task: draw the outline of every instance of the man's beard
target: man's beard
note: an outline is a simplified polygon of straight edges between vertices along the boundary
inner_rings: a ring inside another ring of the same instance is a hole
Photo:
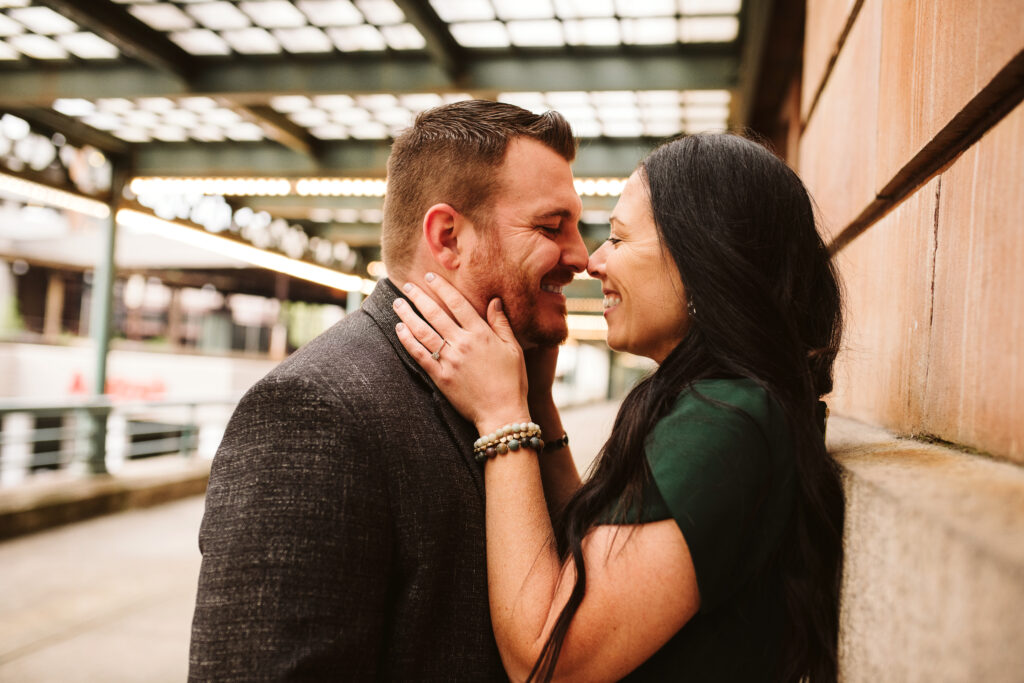
[[[539,283],[533,283],[516,262],[512,262],[502,256],[500,245],[491,243],[487,254],[476,262],[475,286],[484,296],[485,303],[496,297],[501,297],[503,310],[518,341],[523,348],[558,345],[564,342],[568,336],[564,307],[557,323],[549,322],[545,324],[537,314],[540,305],[537,300],[540,293]]]

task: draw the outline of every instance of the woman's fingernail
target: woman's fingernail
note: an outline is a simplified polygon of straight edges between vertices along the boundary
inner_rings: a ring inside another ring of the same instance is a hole
[[[403,306],[405,302],[405,300],[401,298],[396,298],[393,303],[393,306],[396,308]]]
[[[499,297],[496,301],[495,308],[498,312],[502,311],[502,302],[500,298]]]
[[[403,291],[407,292],[407,293],[411,291],[412,289],[412,285],[411,283],[407,283],[402,286]]]
[[[428,282],[432,282],[435,278],[436,277],[434,273],[430,272],[427,272],[425,276],[425,280]]]
[[[405,324],[401,322],[396,325],[396,331],[401,331],[405,329]]]

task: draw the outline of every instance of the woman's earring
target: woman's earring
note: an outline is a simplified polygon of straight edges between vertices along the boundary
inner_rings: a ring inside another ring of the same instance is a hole
[[[687,302],[687,310],[690,317],[696,317],[696,309],[692,300]]]

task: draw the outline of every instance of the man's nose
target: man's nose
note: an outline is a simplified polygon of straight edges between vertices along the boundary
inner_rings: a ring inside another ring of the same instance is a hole
[[[575,272],[582,272],[587,268],[588,262],[588,252],[578,229],[569,231],[568,244],[564,245],[562,256],[562,262]]]

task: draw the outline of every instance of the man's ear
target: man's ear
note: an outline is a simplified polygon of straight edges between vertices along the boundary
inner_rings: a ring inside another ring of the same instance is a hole
[[[463,231],[467,226],[467,219],[450,205],[441,203],[431,206],[425,213],[423,223],[423,233],[425,242],[431,254],[438,264],[448,270],[455,270],[461,264],[463,254],[460,248],[460,240],[464,241]]]

